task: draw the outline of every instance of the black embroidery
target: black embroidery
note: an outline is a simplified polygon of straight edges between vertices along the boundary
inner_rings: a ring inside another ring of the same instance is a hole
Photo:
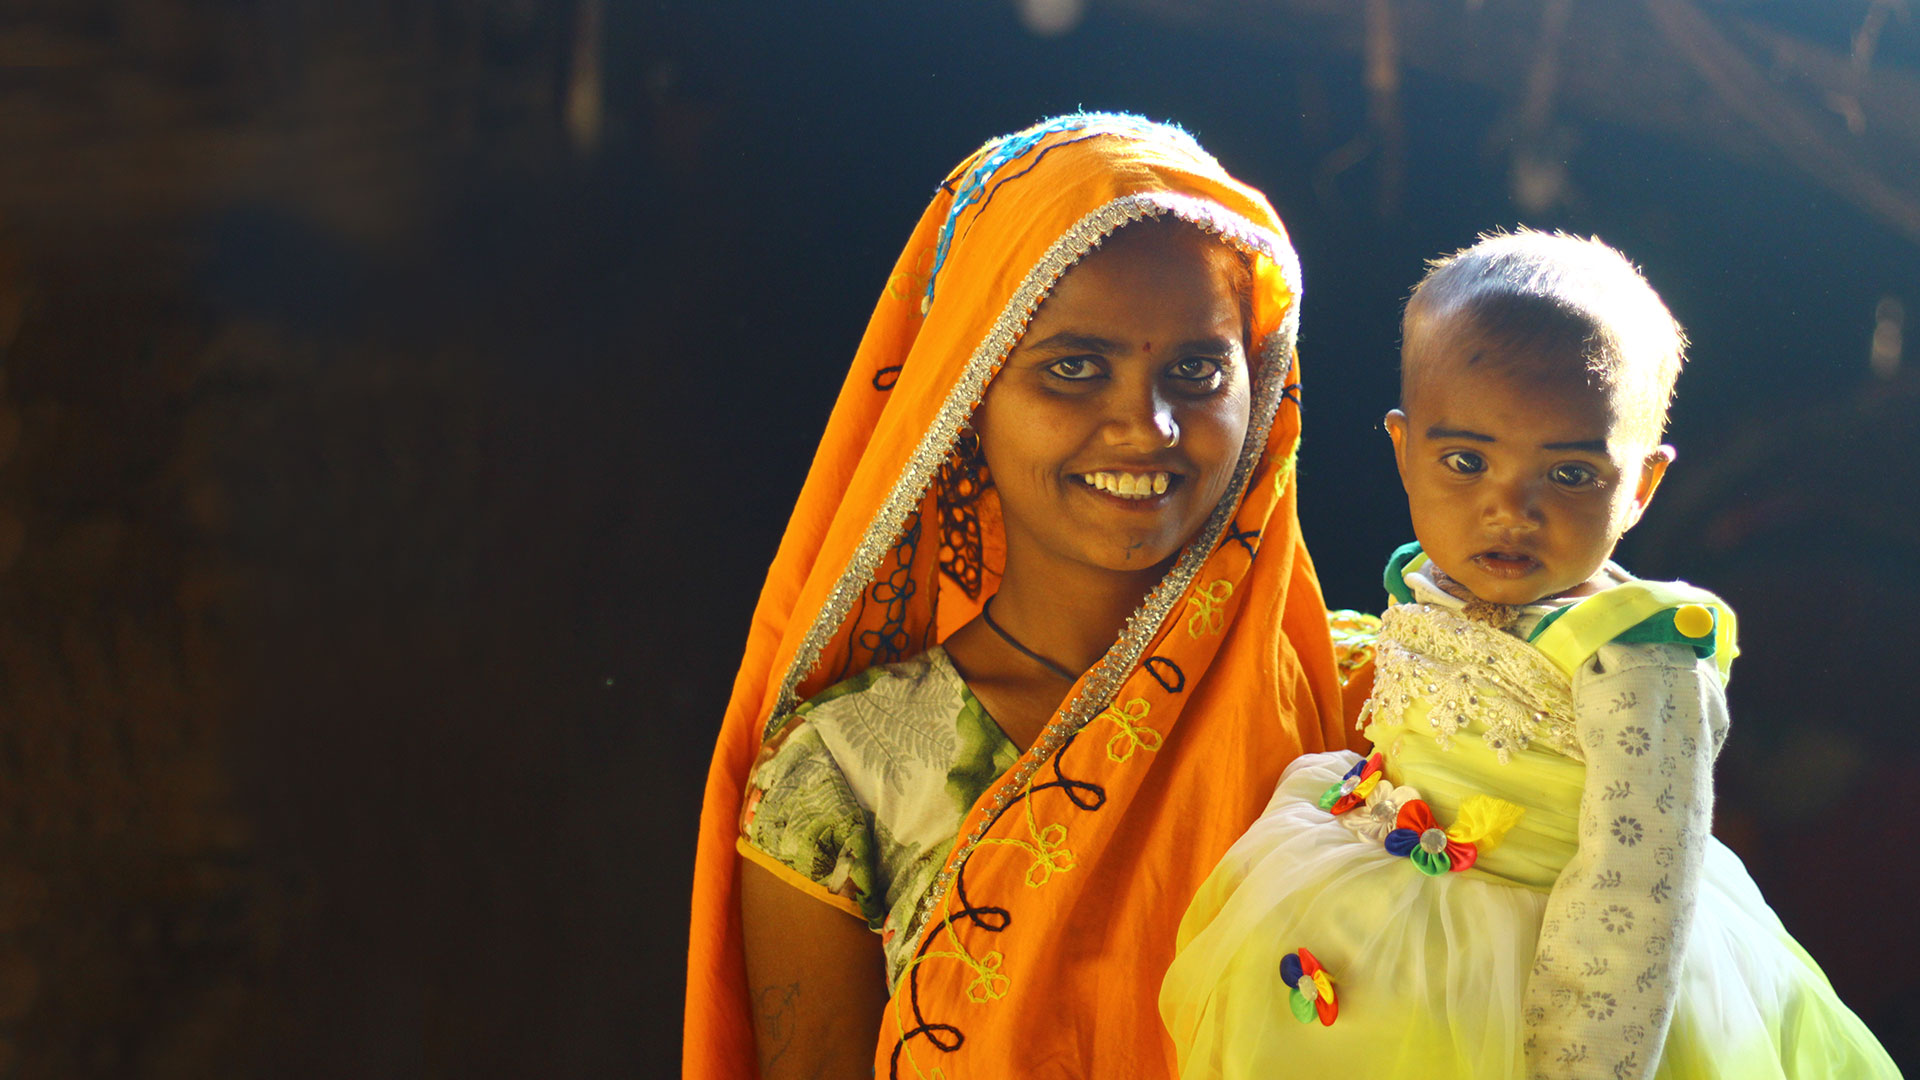
[[[1185,682],[1184,672],[1171,660],[1164,657],[1152,656],[1143,661],[1143,669],[1168,693],[1179,693],[1184,690]]]
[[[1281,391],[1282,399],[1292,401],[1297,410],[1303,411],[1300,394],[1301,384],[1296,382],[1285,385]]]
[[[890,391],[895,385],[902,370],[903,365],[890,365],[881,368],[876,372],[871,381],[871,385],[878,391]]]
[[[937,489],[937,501],[940,523],[939,564],[942,570],[971,599],[978,599],[981,593],[983,553],[981,526],[977,503],[990,483],[977,453],[971,457],[957,455],[942,464]]]
[[[1055,779],[1046,783],[1033,785],[1032,792],[1037,793],[1051,789],[1058,789],[1064,792],[1075,807],[1083,811],[1098,811],[1103,807],[1107,797],[1104,788],[1091,782],[1073,779],[1064,774],[1062,767],[1065,757],[1077,742],[1079,735],[1077,731],[1065,741],[1049,762]]]
[[[1260,530],[1241,530],[1236,523],[1229,522],[1226,541],[1239,543],[1246,551],[1250,558],[1257,554],[1254,542],[1260,538]]]
[[[949,916],[926,928],[906,977],[907,1002],[914,1022],[898,1039],[889,1058],[889,1080],[897,1080],[902,1075],[898,1063],[911,1040],[924,1039],[940,1052],[949,1054],[960,1050],[967,1035],[955,1024],[929,1021],[921,1008],[919,979],[922,968],[918,962],[933,948],[942,931],[963,921],[986,933],[1003,933],[1012,923],[1011,913],[1004,907],[974,904],[966,888],[966,873],[972,864],[969,859],[954,876],[951,888],[955,909]],[[1027,799],[1038,798],[1045,790],[1060,790],[1078,810],[1092,812],[1102,809],[1108,796],[1101,785],[1068,776],[1064,769],[1064,760],[1079,738],[1078,732],[1068,737],[1048,763],[1054,779],[1032,785]],[[1014,811],[1025,812],[1022,799],[1015,799],[995,813],[988,827],[989,834],[1001,818]]]
[[[885,606],[885,616],[879,627],[857,633],[853,644],[870,655],[869,667],[898,661],[908,655],[913,643],[905,628],[908,604],[919,586],[912,578],[912,565],[921,535],[921,514],[916,510],[910,514],[901,538],[891,551],[892,566],[863,593],[862,609],[867,599]]]

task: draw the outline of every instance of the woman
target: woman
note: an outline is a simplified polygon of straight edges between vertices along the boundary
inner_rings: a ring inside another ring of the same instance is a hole
[[[1212,865],[1261,809],[1281,768],[1299,753],[1346,745],[1340,692],[1319,589],[1297,531],[1291,469],[1299,427],[1294,349],[1298,271],[1280,223],[1263,196],[1228,177],[1183,131],[1125,116],[1078,113],[986,144],[948,177],[896,265],[844,387],[763,592],[708,782],[696,879],[686,1047],[688,1076],[742,1076],[763,1075],[1004,1076],[1161,1076],[1174,1070],[1154,1001],[1183,907]]]

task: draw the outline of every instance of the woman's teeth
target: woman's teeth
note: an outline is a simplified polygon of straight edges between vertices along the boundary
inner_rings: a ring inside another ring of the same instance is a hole
[[[1081,473],[1081,479],[1093,488],[1125,498],[1145,499],[1163,493],[1169,488],[1170,474],[1165,472],[1138,474],[1111,472]]]

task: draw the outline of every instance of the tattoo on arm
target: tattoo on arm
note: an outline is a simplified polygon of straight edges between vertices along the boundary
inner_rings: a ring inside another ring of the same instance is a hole
[[[760,1050],[763,1071],[771,1070],[792,1045],[796,1027],[797,1000],[800,992],[798,981],[788,984],[763,987],[756,993],[756,1009],[761,1017],[763,1037]]]

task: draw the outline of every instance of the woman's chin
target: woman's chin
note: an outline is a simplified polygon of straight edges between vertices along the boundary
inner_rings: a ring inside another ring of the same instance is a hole
[[[1105,547],[1089,554],[1088,562],[1103,569],[1118,573],[1133,574],[1145,571],[1166,572],[1183,546],[1180,542],[1157,536],[1149,538],[1135,538],[1124,542],[1118,547]]]

